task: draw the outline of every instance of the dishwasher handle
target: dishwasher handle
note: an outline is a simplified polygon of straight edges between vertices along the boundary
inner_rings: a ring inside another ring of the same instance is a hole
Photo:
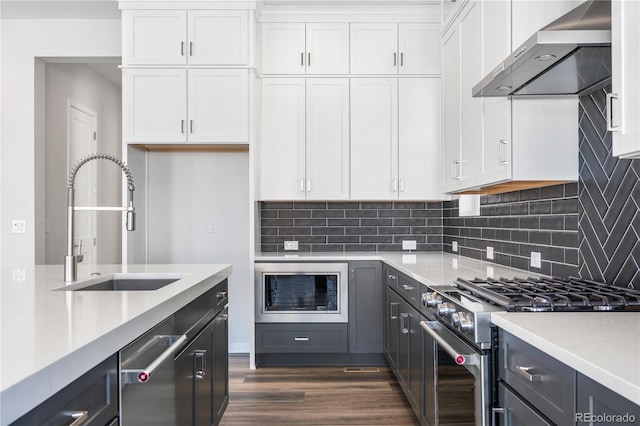
[[[145,368],[139,369],[126,369],[122,370],[122,379],[125,384],[142,383],[148,382],[152,374],[157,368],[175,355],[175,354],[187,340],[187,335],[179,335],[175,336],[169,336],[170,338],[175,339],[166,350],[165,350]]]

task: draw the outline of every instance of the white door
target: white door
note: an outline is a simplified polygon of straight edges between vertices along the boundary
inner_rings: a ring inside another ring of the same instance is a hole
[[[477,1],[470,3],[462,12],[462,16],[459,28],[460,33],[461,105],[461,144],[462,174],[463,186],[468,188],[475,186],[481,177],[482,169],[482,128],[483,98],[472,98],[472,88],[483,78],[482,71],[482,58],[481,54],[482,42],[481,2]],[[450,99],[445,98],[445,103]]]
[[[511,179],[513,162],[511,153],[512,139],[511,125],[512,121],[511,99],[507,97],[488,97],[483,99],[483,163],[481,184],[489,184]],[[498,64],[511,53],[511,2],[489,1],[482,3],[483,24],[482,29],[483,33],[482,42],[483,77],[491,73]]]
[[[129,65],[146,64],[163,65],[186,64],[187,59],[187,44],[186,11],[182,10],[123,10],[122,15],[124,59],[124,63]]]
[[[442,189],[441,130],[441,83],[440,78],[404,78],[399,80],[399,199],[404,200],[430,200],[443,199]]]
[[[350,50],[350,69],[352,74],[396,74],[399,61],[398,49],[397,46],[398,38],[397,33],[398,29],[397,24],[383,23],[355,23],[351,25]]]
[[[188,114],[189,120],[187,140],[192,143],[248,143],[248,69],[188,69]]]
[[[630,1],[613,0],[612,5],[612,71],[613,75],[612,84],[612,93],[618,97],[613,99],[611,123],[613,127],[612,138],[613,147],[612,152],[615,156],[640,158],[640,78],[640,24],[640,2]]]
[[[349,80],[345,78],[314,78],[306,81],[306,198],[310,200],[344,200],[349,199]]]
[[[69,101],[68,106],[68,124],[67,133],[68,171],[81,159],[90,154],[96,153],[97,147],[97,114],[89,109]],[[74,227],[74,254],[80,254],[84,255],[83,264],[97,264],[97,244],[96,211],[76,211]],[[75,180],[75,206],[96,206],[97,176],[96,161],[90,161],[80,168]]]
[[[260,194],[262,200],[301,200],[305,198],[305,78],[263,78],[262,83],[262,135],[260,149]]]
[[[398,78],[352,78],[351,83],[351,198],[355,200],[389,200],[398,199]]]
[[[229,11],[209,10],[194,10],[188,12],[188,29],[189,53],[188,60],[189,64],[206,65],[248,65],[248,15],[246,10]]]
[[[428,74],[441,75],[440,31],[440,24],[414,23],[402,23],[398,25],[399,63],[398,74]]]
[[[305,24],[301,23],[262,23],[262,74],[304,74],[306,61],[305,54]]]
[[[306,74],[349,74],[349,23],[308,23],[306,27]]]
[[[126,143],[186,143],[187,119],[187,101],[186,97],[187,75],[186,69],[123,69],[123,126]]]
[[[461,184],[461,173],[460,112],[460,41],[459,24],[455,22],[443,39],[443,121],[443,184],[445,192],[451,192],[457,189]]]

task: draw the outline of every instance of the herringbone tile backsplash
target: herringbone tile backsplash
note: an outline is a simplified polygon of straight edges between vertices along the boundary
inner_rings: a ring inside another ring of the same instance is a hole
[[[606,125],[604,113],[606,93],[612,89],[608,87],[603,90],[580,98],[580,150],[579,221],[579,273],[581,277],[626,286],[631,283],[636,288],[640,288],[640,160],[631,160],[619,159],[611,155],[612,142],[610,133],[606,131]]]

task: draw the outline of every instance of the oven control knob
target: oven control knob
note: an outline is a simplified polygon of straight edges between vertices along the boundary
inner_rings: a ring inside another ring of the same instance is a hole
[[[464,333],[468,333],[473,331],[475,326],[474,321],[472,315],[471,315],[467,313],[461,313],[459,319],[460,317],[460,321],[458,327],[459,330]]]
[[[455,327],[459,327],[460,321],[460,314],[456,312],[455,312],[451,314],[451,321],[453,326]]]
[[[437,309],[438,315],[442,316],[446,316],[454,313],[456,309],[456,308],[452,303],[444,302],[446,303],[441,303],[437,305]]]
[[[433,293],[429,293],[425,294],[426,306],[433,307],[435,307],[442,303],[442,297],[438,294],[435,292],[431,292]]]

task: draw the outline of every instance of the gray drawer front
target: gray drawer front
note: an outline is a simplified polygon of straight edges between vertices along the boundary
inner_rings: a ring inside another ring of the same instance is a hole
[[[553,422],[562,425],[574,424],[575,394],[575,371],[569,367],[541,351],[504,331],[500,329],[499,377]]]
[[[603,416],[602,422],[593,421],[593,424],[598,425],[612,424],[618,421],[621,423],[636,424],[631,418],[635,418],[636,423],[640,418],[640,406],[580,373],[577,373],[577,424],[580,425],[582,420],[586,423],[586,415],[599,416]],[[610,416],[612,421],[607,421],[605,416]],[[620,416],[618,419],[614,416]]]
[[[499,397],[500,405],[504,411],[501,415],[503,421],[499,423],[502,424],[512,426],[551,426],[553,425],[541,416],[507,388],[503,383],[500,383],[499,388]]]
[[[421,284],[415,280],[414,280],[403,274],[399,274],[398,282],[397,287],[400,294],[406,300],[416,309],[420,309],[420,296]]]
[[[295,324],[270,323],[268,324],[256,324],[256,353],[346,353],[348,349],[348,323],[311,323]]]

